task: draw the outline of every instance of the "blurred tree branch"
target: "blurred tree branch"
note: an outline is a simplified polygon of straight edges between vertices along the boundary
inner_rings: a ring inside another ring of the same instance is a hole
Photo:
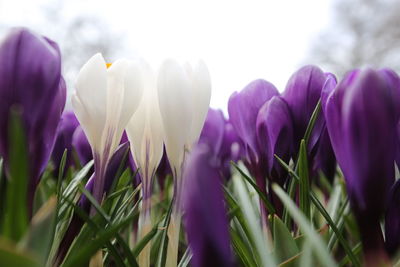
[[[336,0],[334,7],[334,24],[319,35],[314,41],[306,62],[319,65],[326,70],[341,76],[348,70],[365,66],[382,67],[390,67],[398,71],[400,70],[400,1],[396,0]]]

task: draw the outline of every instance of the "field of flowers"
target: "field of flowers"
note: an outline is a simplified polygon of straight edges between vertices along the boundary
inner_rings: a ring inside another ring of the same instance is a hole
[[[25,28],[11,29],[0,43],[0,266],[126,266],[155,267],[270,266],[394,266],[399,265],[400,227],[400,195],[397,166],[400,162],[400,77],[390,69],[352,69],[341,79],[315,66],[304,66],[290,76],[286,88],[279,91],[273,84],[261,79],[253,81],[240,91],[233,93],[227,102],[229,118],[225,117],[222,111],[209,108],[211,93],[211,76],[205,63],[201,61],[192,65],[168,58],[155,70],[143,60],[120,59],[109,64],[100,53],[95,54],[82,66],[72,91],[72,110],[65,110],[67,90],[61,71],[61,55],[56,43]]]

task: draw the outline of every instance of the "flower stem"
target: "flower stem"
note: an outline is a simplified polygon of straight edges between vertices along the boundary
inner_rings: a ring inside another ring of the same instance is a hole
[[[166,267],[176,267],[178,260],[179,244],[179,240],[181,220],[181,211],[180,207],[181,203],[181,191],[182,187],[183,179],[181,172],[182,172],[181,168],[174,168],[173,174],[174,176],[174,197],[172,201],[174,201],[173,208],[167,234],[168,234],[168,246],[166,263]]]

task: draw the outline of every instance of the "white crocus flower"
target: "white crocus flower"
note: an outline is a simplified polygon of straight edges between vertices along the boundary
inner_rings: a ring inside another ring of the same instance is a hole
[[[160,109],[164,128],[164,139],[166,147],[167,155],[174,172],[179,172],[184,159],[185,149],[189,149],[193,144],[197,142],[204,124],[208,110],[211,96],[211,84],[208,70],[204,62],[200,61],[193,67],[188,64],[184,66],[179,65],[176,61],[169,59],[164,62],[160,68],[158,79],[158,92]]]
[[[205,64],[201,61],[193,67],[187,64],[183,67],[173,60],[166,60],[160,68],[158,79],[158,93],[160,110],[164,128],[164,139],[167,155],[173,172],[175,187],[174,195],[175,205],[172,213],[168,230],[169,241],[166,266],[171,267],[177,265],[177,259],[179,239],[179,232],[181,219],[180,212],[180,198],[182,187],[182,179],[181,175],[186,151],[190,149],[192,145],[198,141],[208,111],[211,94],[211,85],[209,73]]]
[[[125,59],[121,59],[116,61],[108,68],[101,54],[96,54],[82,67],[78,75],[76,86],[76,90],[72,96],[72,103],[73,109],[86,135],[91,146],[95,163],[95,170],[96,176],[93,194],[97,201],[101,202],[103,196],[104,180],[104,176],[107,165],[110,158],[116,149],[121,139],[123,131],[127,124],[139,105],[142,95],[142,89],[141,82],[136,74],[141,69],[136,64]]]
[[[137,73],[139,75],[138,80],[142,80],[143,94],[143,98],[137,110],[128,124],[126,130],[131,147],[131,151],[136,165],[139,169],[142,181],[142,210],[139,219],[139,238],[142,238],[152,229],[150,212],[151,204],[151,196],[153,180],[155,173],[163,154],[163,127],[158,102],[158,93],[157,89],[156,78],[151,68],[145,62],[141,62],[141,71]],[[145,267],[150,266],[150,243],[142,251],[139,256],[139,265]]]

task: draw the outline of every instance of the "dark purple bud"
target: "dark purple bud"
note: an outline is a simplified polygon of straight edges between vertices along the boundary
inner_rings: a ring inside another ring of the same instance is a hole
[[[289,108],[287,104],[283,98],[279,96],[274,96],[261,107],[257,117],[257,135],[260,152],[260,156],[264,161],[263,166],[267,169],[266,171],[272,180],[282,185],[285,181],[286,176],[286,172],[275,158],[275,154],[286,162],[290,159],[293,148],[293,124]]]
[[[380,218],[384,210],[390,188],[394,182],[394,164],[396,149],[396,127],[399,119],[400,97],[397,83],[392,83],[393,80],[388,78],[387,71],[366,69],[353,71],[347,74],[343,80],[335,87],[335,81],[331,80],[327,82],[322,94],[322,105],[332,145],[337,161],[343,172],[351,205],[359,225],[364,251],[367,258],[381,255],[383,247],[383,239],[379,224]]]
[[[221,110],[210,109],[208,111],[206,119],[199,139],[199,143],[205,143],[213,150],[212,152],[215,157],[221,149],[222,144],[224,135],[225,119],[223,114]]]
[[[310,119],[321,95],[321,91],[327,79],[328,74],[324,74],[318,67],[309,65],[303,67],[293,74],[289,80],[285,90],[282,95],[288,105],[292,115],[293,120],[294,142],[294,147],[295,151],[298,151],[301,139],[303,138]],[[312,150],[318,141],[323,127],[323,119],[320,115],[316,123],[309,141],[309,151]]]
[[[200,136],[199,143],[203,143],[208,145],[212,150],[212,154],[218,164],[223,177],[226,179],[230,178],[231,161],[238,161],[241,155],[240,154],[243,149],[241,146],[241,142],[233,127],[231,123],[225,119],[223,114],[221,110],[209,109],[203,129]]]
[[[279,94],[275,86],[268,82],[260,79],[252,82],[248,85],[240,92],[236,92],[231,95],[228,104],[228,110],[231,123],[244,144],[247,160],[250,162],[258,163],[259,148],[257,143],[256,130],[256,121],[259,110],[263,104],[274,96]]]
[[[78,126],[75,131],[72,138],[72,144],[76,152],[82,166],[86,165],[89,161],[93,159],[92,150],[87,138],[81,126]]]
[[[311,173],[312,177],[318,177],[320,171],[324,174],[328,181],[332,182],[334,178],[336,171],[336,160],[326,126],[325,126],[322,131],[320,139],[317,146],[316,152],[313,156]]]
[[[121,166],[126,166],[127,158],[129,151],[129,143],[127,142],[118,147],[116,151],[111,158],[106,170],[105,179],[104,193],[107,193],[110,189],[113,183],[117,178],[118,171]],[[73,213],[72,219],[64,236],[59,246],[55,263],[57,266],[61,263],[69,249],[70,246],[82,227],[84,222],[77,213]],[[89,213],[91,205],[89,201],[86,196],[82,194],[77,205],[87,213]],[[91,193],[93,193],[94,180],[95,174],[93,174],[89,179],[86,184],[85,189]]]
[[[73,165],[72,150],[72,138],[76,128],[78,127],[79,123],[76,117],[73,112],[64,112],[61,118],[59,126],[57,131],[57,135],[54,147],[52,154],[52,160],[55,166],[54,174],[57,178],[61,161],[65,149],[67,149],[66,162],[64,170],[68,170],[69,167]]]
[[[389,255],[394,255],[397,251],[400,246],[400,180],[397,180],[395,184],[392,187],[390,191],[388,201],[388,205],[385,216],[385,244],[386,250]]]
[[[159,164],[157,168],[156,173],[157,180],[159,184],[161,190],[163,191],[164,189],[165,182],[168,175],[172,175],[172,171],[170,166],[169,163],[165,148],[164,146],[163,151],[163,155]]]
[[[24,29],[13,29],[0,45],[0,97],[1,101],[0,110],[0,154],[5,160],[7,167],[8,155],[8,123],[11,108],[15,106],[20,107],[22,114],[22,120],[28,147],[29,169],[30,183],[28,193],[28,203],[33,203],[34,192],[39,179],[47,164],[54,145],[57,127],[66,101],[66,91],[65,84],[61,76],[61,60],[59,48],[53,41]]]
[[[224,198],[222,190],[220,173],[214,161],[212,152],[208,146],[204,144],[198,144],[192,151],[186,163],[184,173],[185,190],[183,192],[184,221],[190,248],[193,254],[192,262],[192,266],[196,267],[207,266],[232,266],[232,258],[228,228],[228,222],[224,202]]]

